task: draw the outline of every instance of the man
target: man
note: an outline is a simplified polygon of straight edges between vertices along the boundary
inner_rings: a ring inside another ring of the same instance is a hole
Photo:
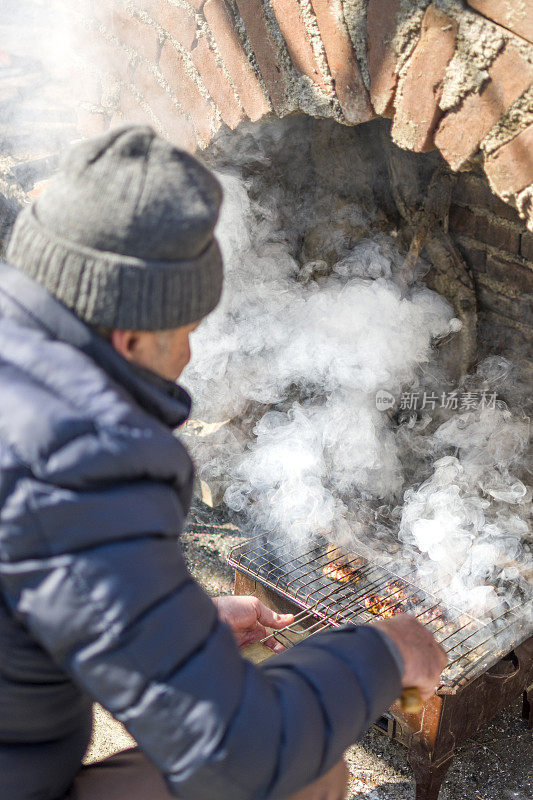
[[[208,598],[188,573],[177,542],[189,505],[194,471],[189,456],[172,431],[187,418],[191,400],[175,382],[190,357],[188,335],[219,300],[222,281],[221,257],[213,233],[221,198],[218,183],[197,161],[160,139],[147,127],[126,127],[74,147],[43,196],[18,216],[0,276],[0,797],[10,800],[121,800],[158,800],[174,796],[204,800],[252,800],[289,797],[341,800],[347,781],[341,753],[398,697],[402,685],[418,686],[425,697],[433,692],[446,659],[428,632],[409,617],[321,634],[256,668],[241,658],[237,644],[259,638],[267,626],[280,627],[287,622],[251,598]],[[99,765],[80,769],[91,729],[91,703],[97,700],[122,722],[138,742],[140,751],[127,752]]]

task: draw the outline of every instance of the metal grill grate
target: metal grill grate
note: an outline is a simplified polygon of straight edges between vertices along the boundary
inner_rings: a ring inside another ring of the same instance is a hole
[[[368,623],[380,616],[391,616],[402,611],[410,613],[431,630],[448,654],[449,664],[443,675],[443,685],[455,686],[482,673],[529,633],[521,629],[521,621],[517,612],[519,607],[501,609],[488,623],[452,607],[436,596],[420,589],[415,582],[416,570],[407,564],[393,572],[356,553],[342,553],[320,537],[312,545],[299,545],[275,535],[260,535],[237,547],[230,553],[229,564],[285,597],[328,626]],[[280,638],[283,643],[293,643],[302,636],[300,625],[287,630],[286,641]],[[333,578],[336,566],[344,567]],[[317,632],[314,625],[307,633]],[[303,615],[299,622],[306,621]]]

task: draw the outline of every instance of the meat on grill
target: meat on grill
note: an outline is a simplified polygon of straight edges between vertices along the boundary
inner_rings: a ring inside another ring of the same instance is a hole
[[[390,618],[399,613],[408,612],[415,614],[421,623],[445,633],[453,631],[453,624],[448,621],[442,608],[438,604],[421,612],[420,606],[423,602],[422,598],[412,591],[411,587],[401,579],[392,581],[377,592],[372,593],[363,599],[364,606],[371,614],[384,618]],[[367,563],[366,559],[359,557],[350,558],[348,554],[334,545],[329,545],[327,552],[329,558],[339,559],[329,561],[322,569],[323,574],[329,579],[338,583],[345,584],[355,583],[361,580],[365,575],[362,569]]]
[[[331,580],[341,583],[354,583],[360,580],[363,576],[358,568],[349,564],[338,562],[333,562],[325,565],[323,569],[323,574]],[[355,561],[363,561],[359,559]]]
[[[402,608],[398,601],[393,598],[388,598],[382,595],[376,594],[372,594],[364,599],[364,604],[368,611],[377,616],[380,616],[384,618],[391,618],[396,614],[402,612]]]

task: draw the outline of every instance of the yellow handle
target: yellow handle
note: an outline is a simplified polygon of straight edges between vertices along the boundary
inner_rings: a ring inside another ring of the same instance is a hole
[[[399,700],[399,704],[402,710],[406,713],[414,714],[422,712],[423,702],[419,690],[413,687],[414,688],[406,688],[403,690]]]

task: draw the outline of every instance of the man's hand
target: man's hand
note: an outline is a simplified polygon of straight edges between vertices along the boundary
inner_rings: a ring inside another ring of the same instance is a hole
[[[384,619],[372,624],[383,632],[395,643],[403,658],[405,667],[402,684],[404,688],[411,687],[418,688],[423,701],[430,698],[434,693],[439,684],[441,674],[448,661],[447,657],[443,649],[436,641],[431,632],[410,615],[406,614],[399,614],[390,619]]]
[[[230,626],[236,639],[238,645],[242,648],[254,643],[268,636],[267,628],[280,629],[293,622],[295,617],[291,614],[279,614],[274,612],[253,596],[221,596],[223,597],[212,598],[221,620]],[[280,652],[284,650],[283,646],[272,637],[263,643],[275,652]]]

